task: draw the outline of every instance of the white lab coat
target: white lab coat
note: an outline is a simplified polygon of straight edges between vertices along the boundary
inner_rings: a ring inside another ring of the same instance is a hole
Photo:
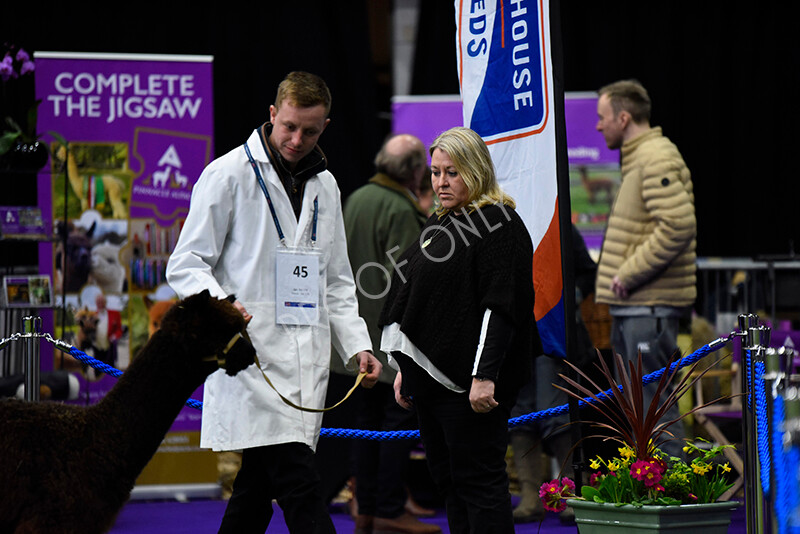
[[[306,246],[310,243],[314,198],[318,198],[317,250],[320,254],[320,312],[318,326],[284,326],[276,324],[275,288],[276,251],[280,245],[276,228],[265,198],[243,147],[239,147],[211,163],[204,171],[193,189],[190,209],[177,244],[167,266],[167,278],[170,285],[181,298],[208,289],[217,298],[233,294],[253,317],[248,329],[263,370],[281,394],[297,405],[316,408],[323,407],[328,383],[331,344],[350,368],[354,368],[356,352],[372,349],[365,323],[359,316],[352,271],[348,261],[339,189],[331,173],[325,171],[306,181],[301,214],[298,222],[278,175],[272,168],[256,129],[246,142],[259,167],[289,246]],[[268,385],[255,365],[250,367],[231,378],[220,370],[209,376],[204,387],[201,435],[201,447],[217,450],[232,450],[291,442],[303,442],[315,449],[321,426],[322,414],[303,412],[286,405]]]

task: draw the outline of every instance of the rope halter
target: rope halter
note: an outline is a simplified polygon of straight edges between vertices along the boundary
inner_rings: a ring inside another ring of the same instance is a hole
[[[227,362],[226,358],[228,353],[230,352],[237,343],[243,340],[248,341],[245,335],[241,332],[237,332],[232,337],[227,344],[222,350],[215,353],[202,359],[202,361],[212,361],[216,360],[218,367],[224,369]]]

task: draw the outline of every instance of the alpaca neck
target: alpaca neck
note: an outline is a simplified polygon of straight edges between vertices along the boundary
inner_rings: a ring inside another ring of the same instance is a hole
[[[197,362],[192,362],[190,353],[167,336],[157,333],[154,337],[136,357],[117,383],[100,402],[90,408],[98,428],[118,434],[116,439],[120,457],[125,459],[125,466],[119,476],[132,484],[155,452],[188,398],[203,382],[208,373],[199,372]]]

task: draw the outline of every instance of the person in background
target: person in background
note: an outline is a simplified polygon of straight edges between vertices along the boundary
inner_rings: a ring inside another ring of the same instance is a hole
[[[94,351],[95,358],[109,365],[115,365],[117,354],[117,343],[123,335],[123,330],[121,318],[121,313],[117,310],[109,310],[107,307],[107,299],[103,293],[98,293],[95,298],[95,302],[97,315],[97,330],[92,344]]]
[[[402,408],[395,402],[393,387],[395,371],[386,365],[388,357],[380,351],[379,315],[384,304],[393,260],[418,238],[427,215],[420,205],[415,194],[426,172],[427,156],[424,145],[417,137],[405,133],[389,137],[375,157],[376,174],[364,185],[352,193],[344,205],[344,218],[348,252],[358,289],[359,313],[367,323],[375,355],[383,365],[382,375],[374,388],[363,391],[358,405],[357,426],[363,429],[389,431],[412,429],[416,427],[416,415]],[[358,440],[353,444],[355,469],[355,497],[358,509],[355,530],[356,534],[367,534],[373,531],[424,534],[441,532],[440,527],[424,523],[405,510],[407,499],[406,473],[411,449],[416,443],[412,440]]]
[[[430,168],[427,167],[416,193],[420,206],[427,215],[433,214],[435,207],[435,198],[431,183],[431,175]]]
[[[645,375],[663,368],[678,350],[677,339],[680,318],[689,313],[696,296],[696,224],[693,187],[689,170],[675,144],[663,135],[661,127],[650,127],[651,100],[645,88],[636,80],[621,80],[599,89],[597,130],[602,134],[608,147],[621,150],[621,184],[611,211],[598,263],[596,302],[608,304],[613,320],[611,338],[614,351],[627,360],[635,360],[641,352]],[[666,453],[682,458],[683,427],[678,423],[667,428],[675,437],[661,447]],[[657,386],[656,381],[645,387],[644,405],[649,406]],[[680,412],[676,403],[660,421],[665,422],[680,418]]]
[[[189,212],[167,269],[168,283],[181,299],[207,288],[217,298],[235,294],[235,305],[249,322],[249,331],[259,362],[231,378],[222,372],[212,374],[205,383],[200,446],[224,451],[242,450],[242,462],[218,532],[264,534],[272,515],[272,498],[281,506],[290,533],[336,533],[320,488],[314,457],[323,415],[298,410],[282,399],[304,408],[322,409],[329,375],[331,343],[348,367],[366,374],[361,384],[369,388],[377,381],[382,365],[372,356],[368,331],[358,312],[355,284],[348,260],[339,189],[317,142],[329,122],[331,95],[322,78],[306,72],[291,72],[279,85],[274,105],[270,106],[270,120],[253,132],[244,144],[210,163],[193,188]],[[262,373],[271,380],[274,389],[268,385]]]
[[[574,442],[569,426],[569,414],[534,420],[528,424],[516,426],[510,430],[510,441],[519,484],[520,500],[513,512],[515,523],[527,523],[543,519],[545,511],[538,493],[541,484],[552,479],[550,457],[555,457],[562,476],[574,477],[572,455]],[[568,394],[552,386],[556,384],[569,387],[559,374],[569,375],[568,368],[561,357],[542,355],[535,359],[532,380],[522,388],[511,414],[513,418],[567,404],[569,400]],[[582,236],[574,225],[570,225],[572,236],[575,288],[577,357],[571,360],[576,366],[586,369],[597,358],[587,329],[580,312],[580,305],[584,298],[594,291],[597,266],[591,257]],[[574,511],[569,507],[558,515],[563,524],[574,522]]]
[[[459,126],[442,133],[430,147],[433,189],[438,199],[437,213],[428,220],[419,237],[398,259],[379,324],[382,330],[381,350],[391,355],[390,364],[399,366],[394,386],[396,399],[403,408],[415,408],[430,474],[445,499],[450,533],[513,533],[514,528],[505,458],[508,442],[508,418],[520,387],[528,380],[533,355],[542,352],[533,314],[532,241],[524,223],[514,209],[514,201],[499,188],[489,150],[477,132]]]

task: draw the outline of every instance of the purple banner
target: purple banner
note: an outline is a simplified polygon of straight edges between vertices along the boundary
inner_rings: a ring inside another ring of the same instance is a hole
[[[210,56],[172,56],[39,52],[34,54],[36,69],[36,98],[42,101],[38,109],[38,130],[50,133],[51,163],[38,178],[39,206],[46,221],[52,221],[56,242],[40,246],[40,272],[52,274],[57,319],[45,329],[91,356],[124,371],[151,334],[164,312],[176,301],[164,277],[165,266],[188,212],[192,187],[213,155],[213,64]],[[102,398],[117,381],[88,367],[59,352],[49,362],[43,355],[42,366],[67,369],[79,378],[81,389],[77,403],[92,403]],[[186,407],[176,420],[171,432],[199,432],[200,411]],[[192,397],[202,399],[202,387]]]
[[[617,165],[619,161],[619,152],[608,149],[601,134],[596,129],[597,119],[597,95],[593,93],[565,93],[565,115],[568,155],[570,166],[587,165]]]
[[[565,119],[570,178],[570,196],[572,211],[572,220],[583,236],[588,247],[594,251],[599,251],[611,204],[620,180],[619,169],[619,152],[608,149],[601,134],[596,131],[597,114],[596,109],[597,95],[593,93],[565,93]],[[446,96],[423,96],[395,97],[392,104],[393,118],[393,133],[411,133],[418,136],[427,147],[442,131],[463,124],[462,105],[459,95]]]

